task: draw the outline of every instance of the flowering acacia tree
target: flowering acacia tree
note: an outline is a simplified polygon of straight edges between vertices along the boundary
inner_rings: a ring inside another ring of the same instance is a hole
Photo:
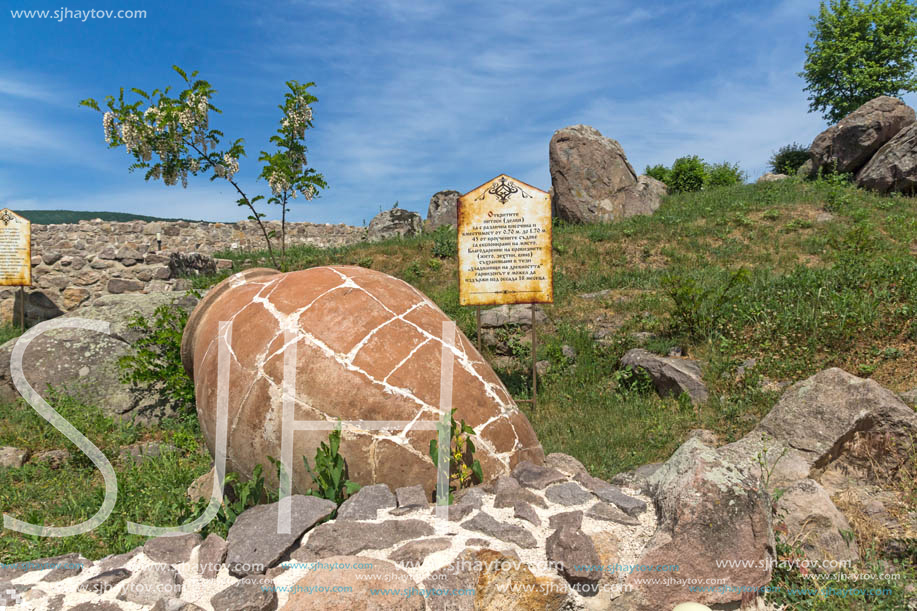
[[[196,79],[197,71],[188,76],[179,66],[172,66],[188,86],[175,98],[169,97],[170,87],[148,93],[135,87],[129,90],[139,98],[131,104],[126,101],[124,88],[120,90],[118,97],[107,96],[103,122],[104,137],[110,148],[123,147],[134,159],[128,170],[146,169],[145,179],[161,180],[167,185],[181,184],[186,188],[189,175],[210,174],[210,180],[226,180],[240,196],[237,203],[250,211],[249,219],[256,222],[265,240],[271,261],[276,268],[277,263],[271,239],[277,236],[274,231],[268,231],[263,221],[265,214],[258,211],[255,204],[265,198],[261,195],[249,197],[234,178],[239,170],[239,160],[245,153],[243,139],[234,140],[227,148],[220,148],[223,132],[209,127],[209,112],[221,113],[210,101],[216,92],[207,81]],[[265,164],[259,177],[268,180],[273,195],[266,201],[282,205],[281,242],[281,258],[285,253],[285,217],[289,200],[302,193],[307,200],[316,197],[319,189],[327,186],[321,174],[306,166],[305,130],[312,127],[312,112],[310,104],[318,100],[306,90],[315,83],[302,85],[295,81],[287,81],[290,92],[285,95],[285,102],[280,108],[284,113],[280,129],[270,140],[277,145],[278,150],[272,154],[262,152],[259,160]],[[100,105],[89,97],[79,103],[101,112]]]
[[[272,194],[267,202],[281,206],[281,258],[285,260],[285,220],[288,202],[301,193],[306,200],[310,200],[317,194],[318,189],[327,187],[322,175],[307,167],[305,139],[305,130],[312,127],[312,111],[310,105],[318,100],[308,92],[308,87],[315,85],[312,82],[302,85],[294,81],[287,81],[290,91],[285,94],[284,104],[279,106],[283,114],[277,134],[271,137],[270,141],[278,147],[275,153],[260,152],[259,160],[264,164],[260,177],[268,181]]]

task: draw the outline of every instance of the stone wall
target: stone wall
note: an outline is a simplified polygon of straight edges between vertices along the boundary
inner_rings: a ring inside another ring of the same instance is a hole
[[[105,294],[183,291],[190,287],[190,282],[181,276],[188,271],[205,271],[230,267],[230,260],[210,259],[213,253],[232,250],[245,251],[263,249],[264,241],[257,224],[250,220],[234,224],[179,221],[175,222],[109,222],[93,220],[70,224],[32,225],[32,286],[25,289],[25,314],[27,323],[32,324],[58,316]],[[363,240],[367,231],[363,228],[339,224],[287,223],[287,242],[291,245],[311,245],[319,247],[343,246]],[[21,306],[18,287],[0,289],[0,318],[3,322],[18,321]],[[280,231],[280,222],[267,222],[268,230]]]

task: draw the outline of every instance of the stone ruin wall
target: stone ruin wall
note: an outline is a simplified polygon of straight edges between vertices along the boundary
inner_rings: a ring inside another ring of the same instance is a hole
[[[245,221],[233,224],[180,221],[168,222],[109,222],[98,220],[84,221],[74,224],[32,225],[32,287],[25,287],[25,313],[27,325],[61,315],[106,294],[182,291],[190,289],[190,280],[179,277],[183,265],[201,263],[201,257],[188,257],[192,253],[207,255],[232,250],[247,251],[264,249],[264,239],[255,221]],[[311,245],[319,247],[342,246],[365,240],[366,228],[337,224],[287,223],[287,245]],[[20,320],[19,287],[0,287],[0,320],[7,323]],[[230,260],[216,259],[216,267],[221,270],[232,266]],[[267,229],[280,233],[280,222],[265,222]],[[161,249],[157,243],[157,232],[161,238]]]

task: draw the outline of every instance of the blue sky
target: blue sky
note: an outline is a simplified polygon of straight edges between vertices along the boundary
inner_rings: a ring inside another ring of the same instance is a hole
[[[295,201],[289,218],[306,221],[360,224],[394,203],[425,215],[431,194],[443,189],[467,191],[503,172],[545,190],[549,187],[548,144],[554,130],[582,122],[619,141],[636,170],[694,153],[707,160],[739,162],[753,180],[764,172],[771,152],[788,142],[808,143],[827,126],[818,114],[810,114],[799,73],[817,0],[742,2],[734,0],[636,1],[321,0],[268,3],[233,0],[223,3],[104,1],[87,3],[7,2],[8,9],[144,9],[145,19],[14,19],[6,9],[0,20],[0,207],[121,211],[160,216],[231,221],[245,217],[227,183],[199,177],[186,189],[144,181],[141,174],[128,174],[129,156],[122,150],[105,147],[99,114],[77,105],[84,97],[104,98],[122,86],[149,89],[180,84],[171,65],[197,71],[219,91],[212,101],[224,111],[210,120],[230,138],[244,138],[248,152],[238,176],[250,195],[269,191],[258,175],[257,157],[276,128],[285,80],[316,81],[315,129],[308,131],[309,161],[328,180],[329,188],[313,202]]]

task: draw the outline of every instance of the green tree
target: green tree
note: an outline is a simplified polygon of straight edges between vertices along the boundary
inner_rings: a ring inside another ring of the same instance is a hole
[[[804,90],[809,92],[810,112],[819,111],[828,122],[835,123],[867,101],[882,95],[894,96],[916,89],[915,60],[917,56],[917,6],[906,0],[830,0],[827,4],[821,1],[818,16],[811,16],[815,28],[809,33],[812,40],[805,48],[807,57],[803,72],[799,73],[808,83]]]

